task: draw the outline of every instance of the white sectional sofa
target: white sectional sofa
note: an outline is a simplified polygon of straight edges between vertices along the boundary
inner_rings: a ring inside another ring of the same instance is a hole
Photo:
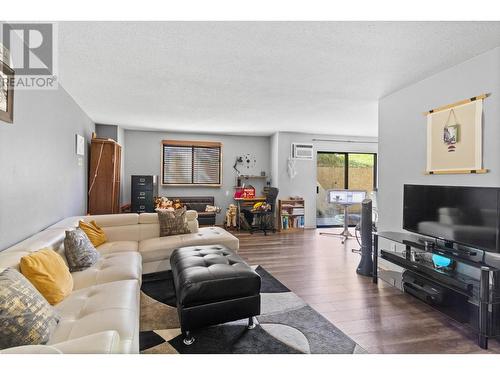
[[[198,228],[197,211],[187,211],[186,216],[191,233],[165,237],[159,237],[158,215],[153,213],[104,215],[72,217],[63,220],[0,253],[0,270],[8,267],[19,268],[20,257],[43,248],[52,248],[64,256],[64,244],[65,230],[76,228],[79,220],[89,221],[94,220],[104,229],[108,241],[96,249],[102,254],[99,260],[94,266],[83,271],[72,273],[74,284],[73,292],[56,306],[61,318],[47,345],[20,347],[5,350],[0,353],[139,353],[140,288],[142,274],[164,271],[170,268],[169,261],[170,255],[175,248],[184,246],[222,244],[233,250],[239,250],[239,240],[222,228],[214,227]]]

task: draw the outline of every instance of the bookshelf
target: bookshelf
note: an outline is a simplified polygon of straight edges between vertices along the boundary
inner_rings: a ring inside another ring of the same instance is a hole
[[[296,199],[280,199],[278,204],[279,220],[279,230],[284,231],[303,230],[305,225],[305,201],[300,198]]]

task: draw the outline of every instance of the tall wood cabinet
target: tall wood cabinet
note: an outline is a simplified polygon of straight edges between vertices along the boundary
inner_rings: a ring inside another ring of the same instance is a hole
[[[90,162],[88,204],[88,211],[90,215],[119,213],[120,209],[120,182],[121,178],[120,174],[121,166],[121,146],[113,140],[94,138],[91,142]]]

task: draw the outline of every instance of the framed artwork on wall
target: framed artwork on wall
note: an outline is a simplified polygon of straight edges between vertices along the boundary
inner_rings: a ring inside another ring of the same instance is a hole
[[[0,60],[0,120],[9,123],[13,123],[14,95],[14,89],[10,83],[14,78],[14,71],[7,65]]]
[[[472,98],[427,112],[427,159],[426,174],[483,173],[488,171],[483,169],[482,152],[482,123],[483,101],[484,96]]]

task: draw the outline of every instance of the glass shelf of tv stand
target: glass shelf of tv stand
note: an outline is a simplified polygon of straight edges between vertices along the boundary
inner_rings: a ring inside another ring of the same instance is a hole
[[[421,276],[427,278],[432,281],[444,284],[447,287],[469,298],[469,302],[477,306],[480,302],[480,281],[479,276],[481,267],[487,267],[490,273],[496,274],[493,280],[500,278],[499,269],[455,255],[457,251],[451,252],[449,250],[436,247],[431,250],[426,248],[424,241],[432,241],[434,240],[407,233],[395,232],[380,232],[375,235],[393,242],[400,243],[406,247],[406,251],[390,251],[379,247],[380,251],[380,258],[395,264],[401,267],[417,273]],[[432,255],[437,255],[451,259],[455,264],[455,268],[444,268],[436,267],[432,260]],[[488,304],[500,304],[500,288],[489,287],[489,297],[484,302]],[[477,278],[471,276],[457,271],[457,263],[461,263],[479,270],[477,273]]]

